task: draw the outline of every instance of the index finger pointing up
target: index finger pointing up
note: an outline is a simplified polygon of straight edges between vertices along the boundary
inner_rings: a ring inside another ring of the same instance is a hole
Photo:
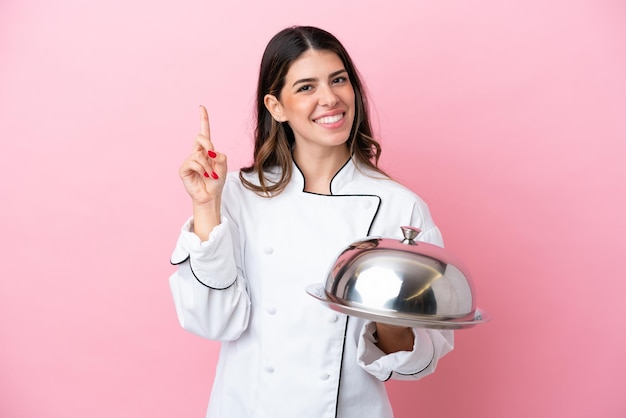
[[[208,112],[204,106],[200,105],[200,121],[201,119],[200,128],[200,134],[209,138],[210,138],[210,128],[208,116]]]

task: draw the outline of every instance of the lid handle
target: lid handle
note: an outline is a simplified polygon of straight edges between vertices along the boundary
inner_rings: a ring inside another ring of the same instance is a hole
[[[411,226],[402,226],[401,228],[404,238],[401,242],[408,245],[417,245],[417,244],[414,240],[418,235],[421,231],[419,228]]]

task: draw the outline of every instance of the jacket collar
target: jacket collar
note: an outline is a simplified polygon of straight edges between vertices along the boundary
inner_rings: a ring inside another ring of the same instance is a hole
[[[330,189],[331,195],[337,195],[341,193],[345,186],[351,183],[355,176],[357,171],[355,163],[351,157],[338,171],[331,180]],[[302,172],[294,160],[293,165],[292,178],[291,182],[294,188],[302,192],[305,187],[305,180]]]

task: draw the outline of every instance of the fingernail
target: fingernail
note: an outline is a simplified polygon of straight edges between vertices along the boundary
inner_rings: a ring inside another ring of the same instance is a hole
[[[219,177],[217,173],[213,171],[211,174],[211,177],[214,179],[218,179]]]
[[[209,175],[205,170],[204,175],[204,176],[208,178],[209,176]]]
[[[217,154],[214,151],[210,150],[208,152],[208,156],[211,158],[216,158]]]

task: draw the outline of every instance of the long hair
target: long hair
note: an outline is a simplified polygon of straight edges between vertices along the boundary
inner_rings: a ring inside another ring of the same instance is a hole
[[[280,99],[280,94],[285,82],[286,75],[292,63],[308,50],[322,50],[334,52],[341,60],[347,72],[355,94],[355,115],[350,135],[347,142],[352,157],[359,163],[381,174],[386,175],[378,166],[381,150],[380,144],[373,139],[369,117],[367,99],[358,72],[346,50],[337,38],[322,29],[308,26],[294,26],[283,30],[276,34],[267,45],[261,61],[256,98],[256,117],[255,140],[252,165],[241,169],[239,176],[244,186],[262,196],[268,197],[276,195],[282,192],[291,179],[293,163],[292,150],[295,140],[294,134],[288,123],[280,123],[275,120],[265,106],[264,98],[268,93]],[[266,175],[269,170],[277,168],[280,176],[277,180],[269,180]],[[258,177],[258,185],[245,178],[244,173],[256,173]]]

